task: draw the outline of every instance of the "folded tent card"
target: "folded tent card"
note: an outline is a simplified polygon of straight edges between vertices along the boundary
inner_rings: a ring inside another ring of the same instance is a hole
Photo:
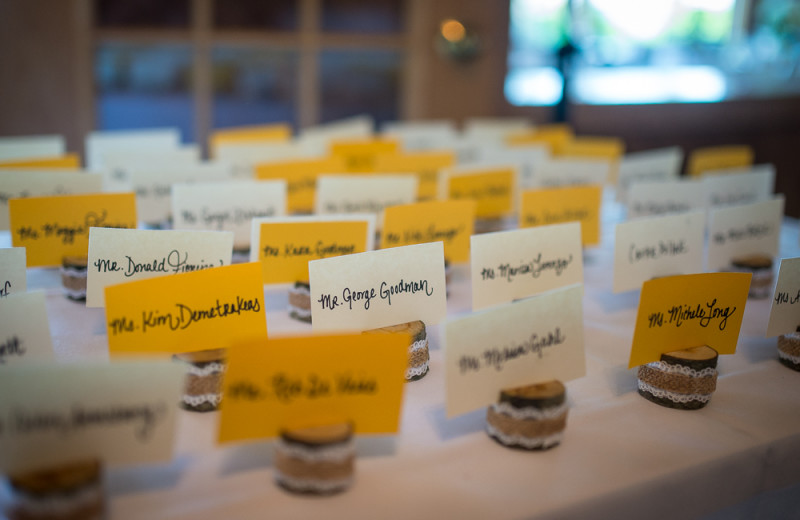
[[[800,258],[783,258],[780,264],[780,268],[772,302],[766,336],[779,336],[777,345],[780,362],[790,368],[800,371]]]

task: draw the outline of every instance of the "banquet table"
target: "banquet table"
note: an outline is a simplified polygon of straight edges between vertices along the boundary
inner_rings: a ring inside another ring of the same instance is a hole
[[[747,300],[736,354],[720,356],[718,386],[708,406],[691,412],[657,406],[637,395],[636,370],[627,368],[640,291],[612,294],[614,226],[624,218],[624,210],[605,194],[600,245],[584,250],[584,320],[586,376],[567,382],[569,419],[562,444],[550,450],[534,452],[506,449],[485,434],[485,409],[449,419],[445,416],[443,324],[428,326],[432,357],[428,376],[405,385],[400,432],[395,436],[359,437],[355,484],[345,493],[326,497],[291,495],[273,483],[271,442],[216,444],[219,414],[179,411],[174,459],[164,464],[107,469],[106,480],[111,519],[386,518],[543,518],[800,518],[800,374],[778,363],[775,338],[764,337],[772,299]],[[108,359],[104,309],[88,308],[63,296],[57,269],[28,269],[28,290],[45,290],[50,329],[57,358],[64,363]],[[311,331],[309,325],[288,318],[286,287],[264,288],[269,335]],[[468,265],[454,266],[449,290],[448,318],[472,312]],[[799,221],[786,217],[781,228],[779,257],[800,257]],[[10,233],[0,231],[0,246],[10,246]]]

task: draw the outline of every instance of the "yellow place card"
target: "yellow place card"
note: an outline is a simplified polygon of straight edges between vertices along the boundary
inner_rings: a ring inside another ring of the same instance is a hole
[[[0,330],[2,334],[0,338],[0,367],[11,366],[36,360],[42,360],[47,361],[55,359],[50,331],[45,299],[45,294],[42,290],[25,293],[16,293],[0,299]]]
[[[625,145],[622,139],[613,137],[581,136],[576,136],[566,142],[560,149],[558,154],[564,156],[601,158],[614,161],[618,160],[624,153],[625,149]]]
[[[722,207],[711,211],[709,215],[709,235],[706,267],[708,271],[726,270],[730,268],[732,260],[740,256],[756,254],[765,255],[774,259],[778,254],[784,206],[783,196],[778,196],[771,200],[750,204]]]
[[[702,179],[702,184],[705,194],[707,207],[712,207],[739,204],[746,204],[764,201],[772,198],[775,184],[775,169],[773,165],[767,164],[750,167],[724,170],[717,170],[703,174]]]
[[[21,199],[13,199],[9,201],[12,245],[27,248],[27,267],[61,266],[64,256],[86,256],[88,252],[89,232],[91,227],[136,228],[137,223],[135,194],[131,193],[112,193],[107,194],[67,195]]]
[[[753,165],[754,155],[754,151],[750,146],[744,145],[733,145],[729,146],[698,148],[689,154],[687,162],[687,174],[692,177],[701,175],[706,171],[749,166]]]
[[[370,215],[337,215],[332,217],[302,216],[270,219],[254,219],[252,223],[252,242],[256,247],[251,248],[251,261],[257,261],[261,265],[265,284],[291,283],[309,280],[308,262],[313,260],[368,251],[372,249],[374,238],[374,217]]]
[[[699,273],[703,271],[703,258],[706,214],[702,211],[666,216],[640,219],[617,224],[615,236],[613,289],[614,293],[639,289],[642,283],[656,277]]]
[[[733,354],[736,348],[752,275],[748,273],[705,273],[659,278],[645,282],[642,287],[628,369],[659,360],[662,353],[705,345],[714,349],[720,354]]]
[[[443,246],[442,241],[387,249],[318,260],[309,262],[312,321],[312,328],[316,331],[362,331],[420,320],[428,324],[437,324],[446,317],[446,294]]]
[[[514,204],[513,199],[516,187],[516,172],[513,167],[505,168],[474,169],[466,170],[462,169],[446,170],[440,181],[440,199],[463,199],[474,200],[476,204],[476,218],[501,218],[512,212]]]
[[[231,349],[224,381],[225,402],[220,417],[219,442],[278,437],[282,430],[346,422],[351,422],[356,434],[388,434],[398,432],[402,402],[409,337],[404,334],[368,335],[367,334],[290,337],[269,340],[264,343],[237,346]]]
[[[172,185],[172,203],[173,225],[174,229],[228,231],[233,233],[235,249],[250,249],[251,223],[254,218],[262,218],[286,215],[287,181],[240,181],[216,182],[187,184],[181,183]]]
[[[82,173],[75,173],[68,170],[0,170],[0,230],[9,230],[9,219],[8,200],[15,198],[40,197],[54,195],[94,193],[100,193],[103,189],[103,179],[101,175]]]
[[[462,263],[470,260],[470,237],[473,233],[476,208],[476,202],[472,200],[448,200],[446,201],[431,201],[388,207],[384,211],[381,248],[387,248],[432,242],[443,241],[445,259],[452,263]]]
[[[80,157],[76,154],[67,154],[62,156],[40,157],[25,159],[19,159],[0,161],[0,168],[4,169],[9,168],[15,169],[20,168],[57,169],[63,169],[76,170],[80,168]]]
[[[583,282],[583,254],[581,246],[581,227],[578,221],[560,224],[476,235],[471,236],[471,252],[472,308],[476,310],[508,302],[550,290]]]
[[[27,288],[26,251],[24,247],[0,248],[0,297],[4,297],[12,294],[22,293],[26,292]]]
[[[345,162],[346,171],[349,173],[358,173],[375,172],[377,157],[381,155],[396,154],[400,151],[399,141],[385,138],[377,139],[359,139],[335,140],[330,143],[330,154],[334,156],[342,157]]]
[[[581,238],[583,247],[600,244],[600,214],[602,195],[602,187],[595,185],[531,190],[522,192],[519,227],[524,228],[567,222],[577,221],[581,222]]]
[[[573,131],[569,125],[563,124],[554,124],[550,125],[542,125],[537,127],[533,130],[517,132],[508,136],[505,141],[511,146],[526,146],[534,144],[543,144],[547,146],[552,154],[558,154],[574,136]]]
[[[418,175],[419,180],[417,196],[418,200],[436,199],[438,187],[438,178],[440,170],[454,166],[456,162],[455,154],[450,151],[426,151],[420,152],[395,154],[387,155],[378,155],[375,160],[375,173],[413,173]]]
[[[630,185],[627,195],[627,217],[630,219],[649,216],[656,216],[700,210],[705,210],[705,196],[700,179],[688,179],[682,178],[665,181],[646,181],[636,182]]]
[[[50,469],[79,460],[98,459],[108,466],[136,465],[168,461],[172,458],[175,435],[175,422],[186,369],[171,361],[150,361],[148,362],[104,363],[28,364],[4,369],[0,381],[0,426],[0,471],[7,474]]]
[[[264,339],[267,333],[267,326],[263,295],[263,283],[260,264],[246,263],[108,286],[105,290],[106,323],[110,354],[134,353],[139,354],[178,353],[231,347],[235,342]]]
[[[416,175],[410,174],[400,175],[378,174],[367,175],[323,175],[318,178],[315,208],[315,213],[322,215],[346,213],[369,213],[377,216],[381,211],[388,207],[401,204],[409,204],[416,201],[418,186],[418,179]]]
[[[630,153],[621,158],[618,168],[617,191],[617,200],[624,203],[627,199],[627,192],[632,184],[640,182],[652,182],[677,180],[680,175],[680,170],[684,157],[682,149],[678,146]]]
[[[89,235],[86,307],[103,307],[105,288],[111,285],[156,277],[202,270],[231,264],[233,237],[232,232],[92,228]]]
[[[768,337],[796,332],[800,326],[800,257],[782,259],[781,261],[772,303],[766,335]]]
[[[25,160],[38,157],[48,157],[61,156],[66,153],[66,145],[65,138],[61,135],[52,134],[48,135],[19,136],[0,137],[0,160]]]
[[[255,177],[260,180],[285,180],[287,184],[287,212],[292,213],[310,213],[314,211],[317,178],[323,174],[345,173],[345,163],[342,157],[329,157],[320,159],[295,159],[255,164]]]
[[[217,158],[216,151],[220,145],[228,143],[240,143],[257,142],[266,143],[286,141],[292,137],[292,131],[291,126],[287,123],[276,123],[278,124],[244,126],[214,130],[211,135],[209,140],[211,156]]]
[[[501,390],[556,379],[565,382],[585,375],[585,365],[583,319],[583,286],[578,284],[449,321],[446,325],[444,354],[445,370],[446,409],[448,418],[459,415],[496,403]]]

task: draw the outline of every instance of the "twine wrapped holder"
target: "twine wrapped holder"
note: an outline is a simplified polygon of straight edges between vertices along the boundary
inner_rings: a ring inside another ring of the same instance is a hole
[[[782,364],[796,371],[800,371],[800,326],[796,332],[779,336],[777,344],[779,360]]]
[[[294,319],[308,323],[311,323],[311,308],[310,287],[309,282],[303,281],[297,281],[288,293],[288,304],[289,316]]]
[[[408,363],[405,375],[406,381],[415,381],[420,379],[428,373],[429,369],[429,349],[426,328],[424,322],[418,320],[402,324],[364,331],[363,334],[381,334],[408,333],[411,337],[411,342],[408,353]]]
[[[232,252],[231,263],[232,264],[246,263],[250,261],[250,247],[234,247]]]
[[[503,446],[529,450],[544,450],[557,446],[562,441],[567,419],[568,409],[566,401],[566,389],[560,381],[552,381],[503,390],[497,403],[493,403],[487,410],[487,419],[486,430],[488,435]]]
[[[67,256],[63,258],[60,272],[63,290],[67,298],[77,301],[82,301],[86,300],[88,267],[88,257],[74,256]]]
[[[660,361],[640,366],[638,372],[638,392],[646,399],[660,405],[671,408],[687,410],[699,409],[707,405],[716,387],[718,353],[709,346],[701,346],[662,354]]]
[[[738,272],[752,273],[752,279],[748,294],[750,298],[757,299],[763,299],[770,296],[773,282],[773,262],[772,257],[761,254],[754,254],[733,258],[731,261],[731,271]]]
[[[352,424],[347,423],[337,424],[283,431],[275,446],[274,476],[277,484],[290,492],[304,494],[333,494],[345,491],[352,485],[354,479],[355,455]]]
[[[181,403],[181,407],[189,411],[200,412],[207,412],[217,410],[222,399],[222,379],[226,366],[224,349],[214,349],[202,351],[178,354],[173,357],[186,364],[187,371]]]

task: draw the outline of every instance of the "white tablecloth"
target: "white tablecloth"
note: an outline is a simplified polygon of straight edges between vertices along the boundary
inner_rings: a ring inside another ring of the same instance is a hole
[[[406,385],[401,431],[396,437],[359,439],[356,484],[346,493],[330,497],[293,496],[272,483],[270,443],[256,443],[220,446],[215,443],[218,415],[180,411],[175,460],[167,465],[110,469],[107,475],[111,519],[380,518],[691,518],[715,513],[714,518],[800,518],[800,374],[777,363],[776,338],[764,338],[771,300],[749,300],[747,305],[736,355],[720,356],[718,386],[708,407],[695,411],[679,411],[658,406],[637,395],[635,370],[626,369],[639,295],[638,291],[615,295],[611,293],[614,229],[623,212],[606,196],[601,246],[585,251],[585,334],[587,376],[568,383],[569,417],[563,444],[544,453],[504,449],[484,434],[485,411],[446,420],[440,327],[428,327],[432,350],[430,372],[424,379]],[[58,357],[63,360],[108,358],[103,312],[65,299],[56,270],[29,269],[29,289],[45,289],[51,330]],[[268,327],[271,333],[310,330],[310,326],[288,319],[286,290],[266,290]],[[465,268],[456,270],[448,302],[451,317],[469,312],[471,294]],[[782,229],[780,257],[800,256],[797,221],[787,219]],[[0,245],[10,245],[9,234],[0,234]]]

